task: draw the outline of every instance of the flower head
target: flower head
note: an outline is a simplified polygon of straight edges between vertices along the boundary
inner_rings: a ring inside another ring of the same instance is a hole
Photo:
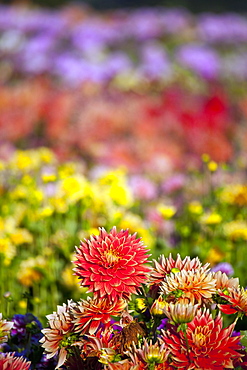
[[[184,270],[175,274],[173,273],[167,276],[161,284],[161,291],[166,295],[167,295],[170,301],[181,302],[179,303],[203,304],[205,300],[207,302],[211,299],[212,295],[216,293],[216,281],[214,278],[212,273],[205,273],[204,269],[202,268],[196,270],[186,271]]]
[[[129,298],[130,294],[136,293],[141,284],[145,282],[149,268],[143,264],[147,262],[149,255],[146,254],[147,250],[136,234],[130,235],[128,230],[121,230],[119,233],[114,226],[109,234],[102,228],[99,236],[91,236],[90,240],[85,240],[85,242],[81,242],[80,247],[76,247],[76,255],[77,261],[74,261],[76,267],[74,270],[81,280],[81,285],[88,287],[88,292],[94,292],[94,294],[101,298],[110,296],[113,300],[119,298]]]
[[[191,322],[195,316],[198,308],[198,305],[186,304],[175,303],[175,304],[171,303],[167,303],[165,307],[164,306],[163,311],[168,318],[173,322],[176,324],[179,324]]]
[[[15,357],[14,353],[8,353],[6,354],[0,353],[0,369],[13,370],[29,370],[30,368],[31,362],[29,362],[25,359],[22,357]]]
[[[202,267],[205,272],[208,270],[209,264],[205,264],[203,267],[198,257],[192,259],[192,261],[188,255],[182,260],[180,255],[178,253],[175,261],[170,253],[169,258],[165,258],[163,254],[159,257],[158,261],[153,260],[154,266],[150,274],[149,280],[151,285],[155,284],[156,285],[163,281],[166,276],[172,272],[179,272],[183,270],[188,271],[192,270],[192,269],[196,270]]]
[[[241,348],[239,342],[240,338],[239,336],[233,337],[231,336],[235,323],[224,329],[220,313],[214,320],[208,309],[205,311],[199,309],[196,316],[191,322],[187,324],[186,337],[182,329],[178,332],[174,331],[163,331],[163,335],[161,339],[168,347],[170,351],[172,359],[171,365],[182,370],[190,369],[213,370],[223,370],[226,368],[233,368],[233,360],[240,358],[241,354],[238,352]]]
[[[73,308],[72,312],[74,317],[73,321],[75,325],[75,332],[86,333],[92,334],[96,332],[102,324],[106,324],[110,323],[111,316],[118,316],[124,309],[126,305],[125,301],[121,299],[113,302],[106,298],[98,299],[92,299],[90,298],[86,301],[82,300]]]
[[[73,336],[74,330],[74,325],[72,321],[71,309],[75,304],[68,300],[68,305],[58,306],[57,312],[53,312],[53,314],[47,315],[50,327],[42,330],[44,337],[40,341],[47,354],[47,358],[51,358],[58,353],[58,363],[56,369],[63,365],[66,360],[68,346],[73,345],[74,340]]]
[[[219,295],[227,301],[230,303],[228,304],[219,304],[218,306],[222,312],[226,313],[227,314],[231,314],[239,312],[239,313],[247,316],[247,292],[242,286],[241,290],[240,288],[229,288],[225,291],[219,292]]]
[[[8,339],[8,335],[13,326],[13,323],[7,321],[2,318],[2,313],[0,313],[0,343],[6,342]]]

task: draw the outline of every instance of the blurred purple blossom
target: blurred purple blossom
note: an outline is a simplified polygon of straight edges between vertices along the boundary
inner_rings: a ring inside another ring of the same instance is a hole
[[[218,77],[220,71],[221,61],[217,51],[210,47],[205,45],[195,44],[187,44],[180,47],[177,51],[175,56],[177,61],[181,66],[186,67],[190,69],[198,74],[202,77],[207,79],[216,78]]]
[[[226,262],[222,262],[218,264],[211,269],[211,271],[215,272],[220,271],[230,276],[234,274],[234,270],[231,264],[230,264]]]

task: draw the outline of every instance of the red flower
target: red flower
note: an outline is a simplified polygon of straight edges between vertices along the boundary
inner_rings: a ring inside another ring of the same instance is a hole
[[[228,304],[219,304],[218,306],[221,311],[226,314],[233,314],[238,312],[243,314],[247,316],[247,292],[242,286],[241,290],[240,288],[236,288],[232,287],[234,288],[228,288],[227,293],[228,294],[224,294],[224,293],[219,291],[219,295],[227,301],[230,303]]]
[[[171,365],[177,369],[184,370],[198,369],[205,370],[223,370],[226,368],[233,368],[233,361],[240,358],[242,356],[239,351],[241,350],[241,345],[239,344],[240,338],[239,336],[233,337],[231,336],[235,323],[231,324],[228,328],[222,328],[222,319],[220,313],[214,320],[208,310],[206,311],[199,310],[193,321],[187,324],[186,335],[187,339],[182,329],[178,332],[163,331],[162,341],[165,342],[170,350],[172,361]]]
[[[99,236],[91,236],[90,240],[86,240],[76,247],[76,255],[77,261],[73,262],[77,265],[74,270],[81,280],[81,285],[89,288],[87,292],[94,292],[94,294],[101,298],[110,296],[112,300],[120,298],[129,298],[131,293],[136,293],[141,284],[145,282],[150,269],[144,265],[149,257],[146,253],[147,249],[136,235],[137,234],[130,235],[128,230],[122,230],[118,233],[115,226],[109,234],[102,228]]]
[[[94,334],[97,331],[101,324],[107,324],[110,322],[111,316],[118,316],[124,309],[126,305],[125,301],[121,299],[118,301],[112,302],[105,298],[100,300],[96,299],[90,299],[90,298],[86,301],[81,301],[73,308],[72,312],[75,318],[73,322],[74,322],[75,326],[75,332]]]

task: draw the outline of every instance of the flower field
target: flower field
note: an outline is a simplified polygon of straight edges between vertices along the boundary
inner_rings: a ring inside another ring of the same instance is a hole
[[[57,10],[0,5],[0,312],[0,369],[13,370],[95,369],[104,370],[246,369],[247,293],[246,243],[247,239],[247,124],[247,17],[239,14],[192,14],[184,9],[149,8],[134,10],[118,10],[98,13],[86,6],[71,5]]]

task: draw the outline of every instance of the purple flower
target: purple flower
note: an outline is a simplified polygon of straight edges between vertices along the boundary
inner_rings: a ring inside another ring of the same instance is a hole
[[[240,15],[232,13],[218,15],[214,14],[205,14],[199,17],[197,26],[199,38],[206,42],[219,43],[238,43],[247,41],[247,18]]]
[[[161,187],[162,187],[162,190],[167,193],[172,193],[182,189],[182,188],[185,184],[186,180],[186,177],[182,174],[175,174],[164,181]]]
[[[189,44],[181,46],[177,51],[176,54],[176,59],[179,64],[184,67],[190,69],[202,77],[208,79],[217,78],[219,74],[221,65],[220,58],[216,51],[208,46],[197,44]]]
[[[169,76],[171,75],[171,65],[166,53],[165,48],[161,45],[155,42],[149,42],[151,43],[144,44],[141,50],[141,64],[138,70],[140,74],[147,78],[156,79]]]
[[[218,264],[211,269],[211,271],[215,272],[220,271],[228,275],[233,275],[234,271],[233,267],[232,266],[232,265],[227,262],[222,262]]]

